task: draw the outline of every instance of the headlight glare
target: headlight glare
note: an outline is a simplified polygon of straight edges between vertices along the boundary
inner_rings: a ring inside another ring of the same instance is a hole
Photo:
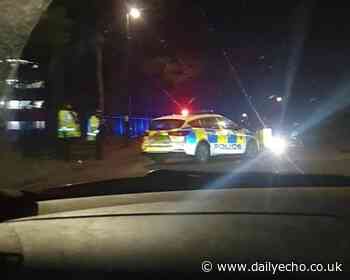
[[[266,143],[266,147],[272,152],[276,155],[281,155],[285,153],[287,149],[287,141],[283,138],[278,136],[274,136]]]

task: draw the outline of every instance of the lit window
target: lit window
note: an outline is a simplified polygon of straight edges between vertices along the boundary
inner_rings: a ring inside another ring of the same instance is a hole
[[[27,100],[11,100],[7,102],[7,109],[21,110],[24,109],[40,109],[43,107],[44,101],[42,100],[35,101]]]
[[[45,82],[43,81],[36,81],[38,82],[28,83],[25,84],[24,82],[21,86],[21,88],[25,88],[29,89],[34,88],[34,89],[39,88],[44,88],[45,86]]]
[[[44,101],[42,100],[37,100],[39,101],[34,101],[33,104],[33,108],[37,109],[41,109],[43,107]]]
[[[7,129],[10,130],[20,130],[21,126],[19,121],[10,121],[8,122],[7,123]]]
[[[19,101],[19,109],[32,109],[32,101],[28,100],[23,100]]]
[[[13,86],[17,84],[19,81],[20,80],[14,79],[7,79],[6,82],[9,86]]]
[[[46,122],[44,121],[35,121],[33,124],[34,129],[45,129],[46,125]]]
[[[10,100],[9,102],[8,100],[7,107],[9,109],[20,109],[20,101],[18,100]]]

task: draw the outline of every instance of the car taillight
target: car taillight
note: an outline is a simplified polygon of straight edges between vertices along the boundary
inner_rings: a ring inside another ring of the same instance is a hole
[[[171,136],[185,136],[189,134],[191,132],[189,131],[171,131],[173,132],[168,132],[168,135]]]

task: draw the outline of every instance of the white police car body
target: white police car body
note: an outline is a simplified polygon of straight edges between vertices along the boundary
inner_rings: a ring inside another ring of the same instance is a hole
[[[241,128],[231,120],[219,114],[195,114],[190,116],[176,115],[170,115],[154,119],[151,123],[150,128],[143,140],[142,147],[143,152],[150,155],[157,155],[171,153],[183,153],[187,155],[195,156],[201,162],[207,161],[211,156],[236,154],[255,155],[259,149],[258,143],[253,135],[247,129]]]

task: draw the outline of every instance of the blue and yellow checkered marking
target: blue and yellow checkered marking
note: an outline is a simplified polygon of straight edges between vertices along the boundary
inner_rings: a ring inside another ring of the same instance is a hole
[[[193,131],[187,135],[186,138],[186,143],[191,144],[196,144],[197,140],[196,135]]]
[[[228,143],[232,144],[236,143],[237,139],[236,135],[232,134],[228,136]]]
[[[245,144],[246,140],[246,136],[241,134],[238,134],[237,137],[236,143],[241,145]]]
[[[209,143],[213,143],[213,144],[218,142],[218,138],[217,135],[211,134],[209,134],[208,137],[208,141]]]
[[[243,134],[234,134],[222,135],[218,134],[218,131],[210,130],[210,131],[203,129],[193,129],[186,137],[186,143],[191,144],[195,144],[204,139],[208,141],[211,144],[241,144],[241,145],[245,144],[246,140],[246,136]]]

